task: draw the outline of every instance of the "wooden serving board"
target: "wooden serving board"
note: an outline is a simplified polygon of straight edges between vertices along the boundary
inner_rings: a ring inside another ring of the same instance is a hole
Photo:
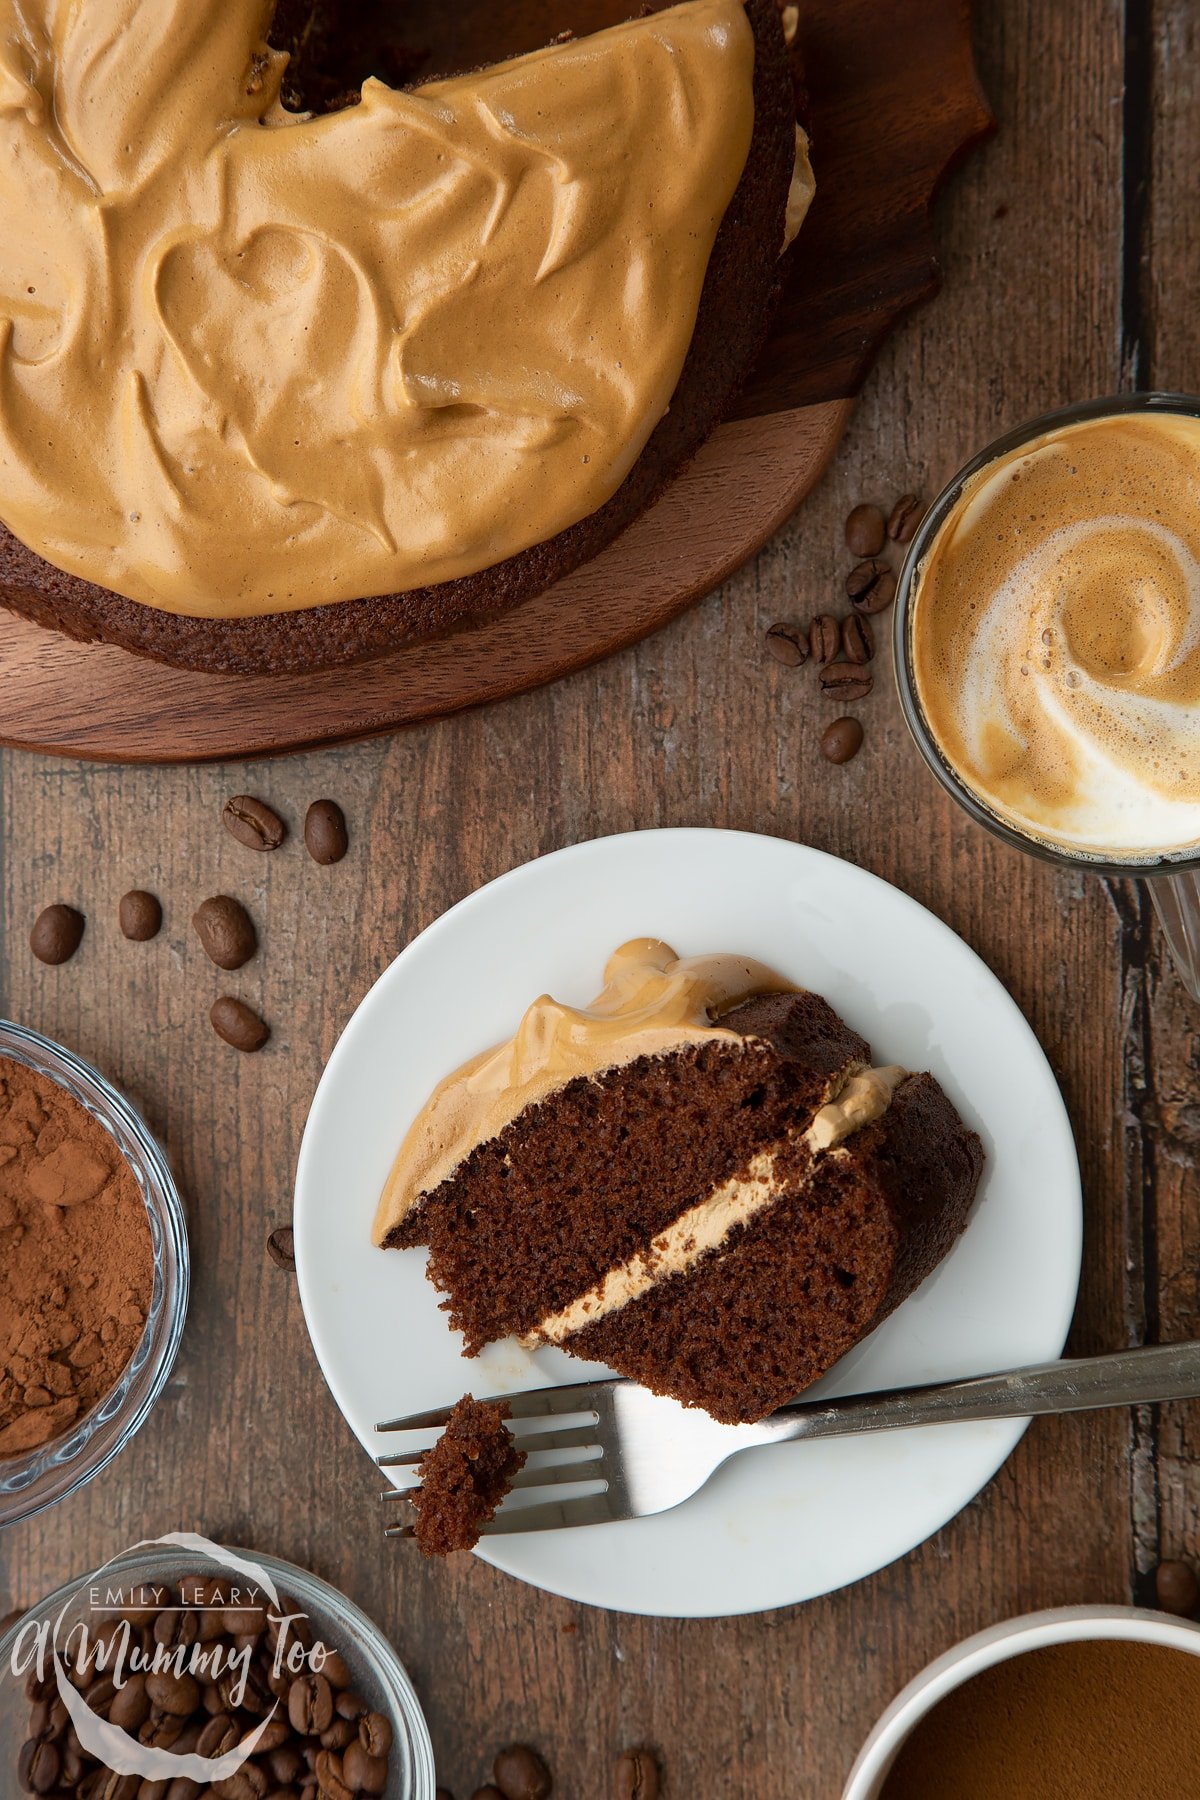
[[[883,337],[900,314],[935,293],[939,284],[930,217],[931,199],[950,168],[994,128],[973,64],[968,0],[799,0],[801,41],[809,91],[817,197],[795,251],[795,267],[766,350],[734,413],[650,510],[599,557],[501,620],[345,670],[277,678],[208,675],[176,670],[104,645],[80,645],[0,611],[0,742],[13,746],[110,761],[183,762],[269,754],[375,734],[532,688],[629,645],[682,612],[757,552],[819,478],[836,448],[857,392]]]

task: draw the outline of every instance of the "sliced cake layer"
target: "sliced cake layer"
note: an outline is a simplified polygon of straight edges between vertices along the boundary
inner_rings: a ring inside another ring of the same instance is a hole
[[[448,1296],[447,1310],[471,1353],[508,1334],[524,1335],[651,1243],[673,1220],[743,1168],[760,1148],[807,1124],[853,1070],[869,1058],[869,1048],[819,996],[803,993],[757,997],[722,1017],[723,1036],[660,1056],[644,1056],[597,1079],[578,1078],[522,1113],[498,1135],[481,1144],[429,1198],[420,1215],[432,1282]]]
[[[933,1271],[965,1226],[982,1168],[982,1149],[931,1075],[915,1075],[902,1080],[884,1114],[824,1152],[795,1137],[764,1154],[763,1188],[757,1208],[674,1272],[666,1273],[595,1322],[546,1334],[565,1348],[730,1422],[757,1418],[793,1399],[874,1328]]]

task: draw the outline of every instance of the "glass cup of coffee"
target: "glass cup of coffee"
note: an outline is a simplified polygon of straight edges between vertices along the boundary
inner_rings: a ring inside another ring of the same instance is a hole
[[[1193,997],[1200,998],[1200,398],[1168,393],[1108,398],[1047,414],[1004,436],[967,464],[935,500],[909,547],[898,589],[895,617],[896,672],[905,718],[921,753],[941,784],[979,823],[1010,844],[1062,865],[1146,881],[1182,979]]]

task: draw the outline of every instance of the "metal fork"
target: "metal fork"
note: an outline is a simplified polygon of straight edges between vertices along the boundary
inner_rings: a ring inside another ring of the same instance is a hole
[[[1032,1416],[1200,1397],[1200,1342],[1185,1342],[1081,1359],[1059,1361],[966,1380],[791,1405],[752,1425],[721,1425],[701,1411],[655,1395],[630,1382],[615,1379],[534,1390],[493,1398],[488,1404],[510,1408],[510,1424],[527,1460],[497,1515],[483,1529],[486,1536],[618,1521],[665,1511],[692,1497],[731,1456],[767,1444],[945,1423]],[[440,1430],[448,1422],[450,1407],[400,1417],[377,1426],[379,1432]],[[379,1457],[380,1467],[417,1470],[424,1448]],[[388,1537],[413,1535],[410,1517],[385,1528]],[[384,1502],[404,1501],[407,1489],[386,1489],[380,1497]],[[569,1484],[575,1492],[559,1495],[553,1491]]]

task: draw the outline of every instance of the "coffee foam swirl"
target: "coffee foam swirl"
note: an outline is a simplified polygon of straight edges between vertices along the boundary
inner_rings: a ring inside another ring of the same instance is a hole
[[[1200,844],[1200,421],[1185,415],[1117,415],[1054,429],[968,480],[919,567],[910,628],[917,693],[933,735],[961,779],[992,811],[1021,831],[1072,850],[1122,859],[1184,852]]]

